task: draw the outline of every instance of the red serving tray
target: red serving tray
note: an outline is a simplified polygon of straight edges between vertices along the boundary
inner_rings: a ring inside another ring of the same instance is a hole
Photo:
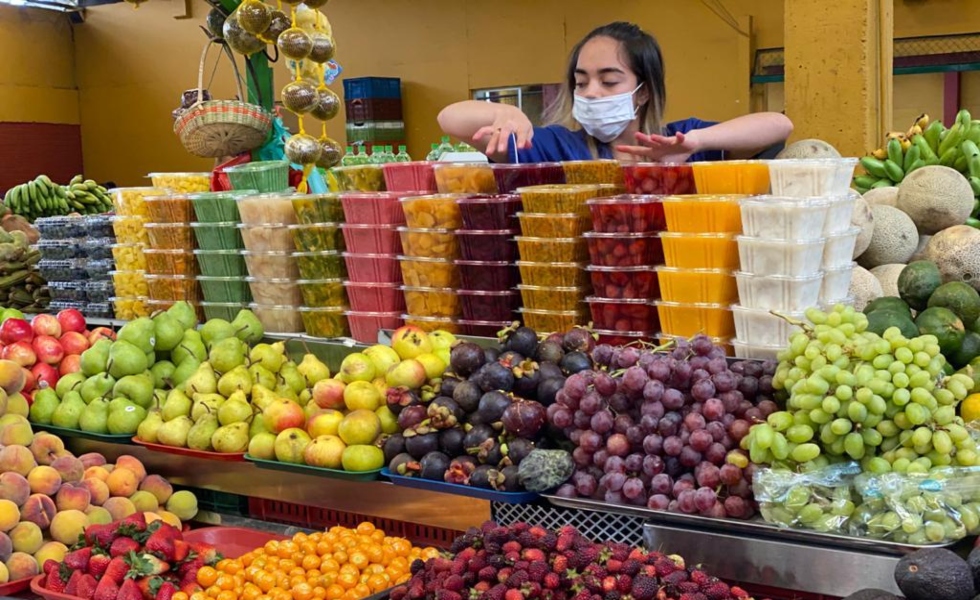
[[[0,596],[11,596],[29,588],[33,577],[29,577],[13,581],[8,582],[0,585]]]
[[[146,442],[134,436],[132,442],[154,451],[182,456],[186,456],[218,461],[231,462],[245,462],[245,453],[224,453],[194,450],[186,448],[166,446],[166,445]]]
[[[211,544],[226,558],[238,558],[246,553],[261,547],[268,541],[273,540],[279,541],[289,539],[285,536],[246,528],[222,527],[208,527],[192,530],[183,534],[183,540],[187,542]]]
[[[30,580],[29,585],[30,588],[33,593],[47,600],[81,600],[79,597],[56,592],[49,590],[43,587],[43,582],[46,576],[45,574],[41,574]]]

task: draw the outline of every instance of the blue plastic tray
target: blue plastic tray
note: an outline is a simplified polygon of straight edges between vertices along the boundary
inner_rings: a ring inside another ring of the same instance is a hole
[[[519,504],[533,502],[539,498],[539,494],[534,492],[504,492],[469,486],[424,479],[417,477],[409,477],[393,474],[386,467],[381,470],[381,476],[390,479],[395,485],[435,492],[465,496],[496,502],[512,504]]]

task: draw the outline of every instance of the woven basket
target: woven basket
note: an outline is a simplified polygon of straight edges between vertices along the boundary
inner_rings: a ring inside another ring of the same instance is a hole
[[[258,148],[265,142],[272,126],[273,116],[260,106],[237,100],[203,100],[205,62],[213,42],[209,42],[202,53],[198,81],[198,101],[175,120],[174,130],[187,151],[197,156],[208,158],[232,156]],[[234,68],[240,98],[245,97],[240,73],[236,62],[228,47],[223,47]]]

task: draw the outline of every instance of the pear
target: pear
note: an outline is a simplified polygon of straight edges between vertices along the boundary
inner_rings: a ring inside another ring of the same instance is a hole
[[[196,357],[190,356],[179,363],[171,376],[171,385],[175,387],[184,384],[189,377],[197,370],[201,363]]]
[[[279,374],[280,380],[290,387],[295,394],[298,394],[308,386],[305,378],[300,372],[296,364],[291,361],[287,361],[280,369]]]
[[[276,393],[277,397],[289,399],[294,401],[298,401],[298,395],[290,386],[281,380],[277,385],[274,391]]]
[[[275,392],[271,389],[261,385],[253,385],[251,398],[252,404],[260,410],[264,410],[269,405],[278,399],[278,397]]]
[[[258,433],[270,432],[270,431],[261,413],[255,413],[249,426],[249,437],[255,437]]]
[[[178,365],[191,356],[195,357],[199,363],[207,360],[207,350],[199,332],[194,330],[189,330],[184,332],[183,338],[178,346],[171,351],[171,361]]]
[[[109,394],[117,381],[107,373],[102,373],[90,377],[83,382],[78,391],[85,402],[88,403],[95,399]]]
[[[110,339],[102,338],[81,354],[80,361],[81,372],[86,376],[90,377],[106,371],[109,354],[109,351],[113,343]]]
[[[81,384],[89,377],[80,371],[60,377],[54,389],[58,398],[62,398],[71,390],[80,388]]]
[[[192,305],[185,301],[178,301],[173,304],[166,312],[175,318],[184,330],[196,330],[198,323],[197,315],[195,310]]]
[[[176,366],[170,360],[159,360],[151,367],[150,372],[153,378],[153,387],[158,389],[171,387],[173,383],[172,379],[176,370]]]
[[[217,393],[217,378],[214,370],[209,362],[202,362],[195,372],[184,382],[184,388],[189,394],[204,393]]]
[[[147,366],[147,369],[151,368],[155,363],[157,359],[157,354],[154,350],[149,352],[145,353],[146,362]]]
[[[180,416],[173,420],[164,423],[157,429],[157,435],[159,443],[174,447],[186,447],[188,434],[190,429],[194,423],[188,416]]]
[[[252,407],[247,401],[242,391],[235,392],[219,407],[217,417],[219,423],[223,426],[239,422],[246,421],[253,413]]]
[[[151,403],[151,409],[160,409],[166,400],[168,392],[163,389],[155,389],[153,399]]]
[[[111,376],[118,379],[128,375],[135,375],[148,369],[148,362],[146,351],[124,340],[117,340],[109,350],[108,371]],[[146,319],[151,324],[153,322]]]
[[[156,409],[149,411],[146,418],[140,424],[137,429],[137,437],[141,440],[148,443],[158,443],[158,433],[159,429],[164,423],[160,410]]]
[[[98,398],[87,405],[79,417],[78,426],[82,431],[99,434],[105,434],[109,432],[107,423],[109,410],[109,401],[104,398]]]
[[[262,323],[252,311],[247,309],[242,309],[237,314],[231,324],[235,331],[237,338],[248,344],[256,344],[262,340],[264,336],[264,329]]]
[[[309,402],[312,398],[312,391],[310,388],[306,388],[299,393],[297,397],[297,402],[302,406],[307,406]]]
[[[164,420],[168,422],[183,416],[189,416],[192,406],[192,401],[182,390],[173,389],[168,395],[166,400],[161,409],[161,415]]]
[[[222,375],[218,382],[218,393],[226,397],[230,396],[237,391],[240,391],[247,395],[251,394],[252,384],[252,378],[247,367],[243,365],[239,365]]]
[[[57,427],[72,429],[77,429],[80,416],[86,405],[79,394],[74,392],[70,392],[58,407],[52,412],[51,424]]]
[[[306,387],[312,388],[318,381],[329,379],[331,374],[329,367],[312,353],[306,353],[300,363],[297,367],[297,371],[303,376],[306,382]]]
[[[234,337],[230,337],[219,341],[212,345],[209,354],[209,360],[216,372],[223,373],[227,373],[236,367],[241,365],[245,365],[247,357],[247,346],[240,340]]]
[[[36,391],[34,399],[29,411],[29,419],[32,423],[45,424],[51,424],[52,417],[60,402],[58,395],[52,388],[46,388]]]
[[[235,337],[236,330],[228,321],[218,318],[208,320],[201,328],[200,331],[201,337],[206,347],[209,349],[222,340]]]
[[[120,329],[117,335],[117,342],[122,341],[131,344],[139,349],[144,355],[149,352],[153,351],[155,346],[155,326],[153,321],[147,317],[141,317],[128,322]]]
[[[190,415],[195,422],[205,415],[210,414],[217,415],[219,408],[225,403],[226,399],[219,394],[193,394],[193,402]]]
[[[188,432],[187,437],[187,447],[195,450],[208,451],[212,450],[211,440],[214,433],[218,430],[219,426],[217,417],[212,414],[206,414],[194,423]]]
[[[276,375],[261,365],[253,363],[247,368],[253,384],[262,385],[270,389],[275,387],[276,383]]]
[[[138,405],[146,409],[151,407],[154,396],[155,385],[152,375],[148,372],[137,375],[131,375],[123,377],[117,381],[112,390],[113,397],[123,396],[128,398]]]
[[[177,347],[183,339],[185,328],[177,318],[167,312],[162,312],[153,317],[155,341],[154,350],[159,351],[168,352]]]
[[[266,343],[260,343],[251,348],[249,355],[249,361],[252,366],[258,365],[275,374],[279,370],[286,358],[282,350],[276,348],[274,345]]]
[[[245,422],[239,422],[220,427],[213,433],[211,440],[211,444],[215,451],[223,453],[236,453],[245,452],[248,447],[249,441],[249,425]]]
[[[109,413],[107,424],[109,433],[116,435],[126,434],[131,435],[135,434],[139,425],[147,415],[146,409],[127,400],[123,400],[123,402],[114,407],[110,402]],[[112,401],[115,403],[118,399]]]

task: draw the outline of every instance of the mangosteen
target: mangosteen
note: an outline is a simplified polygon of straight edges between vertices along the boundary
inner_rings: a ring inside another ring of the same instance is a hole
[[[464,437],[463,443],[464,448],[468,453],[470,449],[479,447],[488,440],[494,440],[497,434],[489,425],[476,425],[469,430]]]
[[[406,452],[405,444],[406,440],[400,432],[387,437],[384,443],[383,449],[386,463],[390,463],[395,456]]]
[[[457,374],[464,377],[468,376],[474,372],[485,363],[484,351],[481,347],[471,342],[461,342],[453,346],[450,352],[450,368]]]
[[[453,391],[452,398],[464,413],[473,413],[478,409],[480,398],[483,393],[477,384],[473,381],[465,380],[458,383]]]
[[[456,387],[462,380],[453,374],[448,373],[444,373],[440,385],[439,393],[443,396],[453,397]]]
[[[564,375],[559,365],[559,361],[553,362],[541,362],[539,359],[538,364],[538,370],[540,374],[541,380],[552,378],[559,378],[564,379]]]
[[[388,388],[385,397],[388,408],[394,415],[399,415],[404,408],[410,406],[419,404],[419,399],[417,394],[412,389],[402,386]]]
[[[419,460],[427,454],[438,450],[439,442],[439,437],[437,433],[429,433],[422,435],[418,435],[407,437],[405,443],[407,452],[413,457]]]
[[[437,451],[431,451],[423,456],[420,462],[421,469],[420,474],[423,479],[440,481],[444,481],[444,477],[450,465],[450,458],[446,455]]]
[[[499,421],[507,407],[511,404],[512,400],[508,395],[500,391],[488,391],[481,397],[478,409],[475,415],[479,417],[479,423],[492,424]]]
[[[517,466],[531,451],[535,449],[535,444],[526,438],[518,437],[510,440],[505,443],[504,448],[505,458],[508,459],[510,464]]]
[[[439,433],[439,450],[450,456],[459,456],[465,454],[465,448],[464,441],[466,434],[459,426],[454,428],[446,429]]]
[[[492,465],[479,465],[469,477],[469,485],[476,487],[487,489],[492,489],[491,480],[491,474],[495,474],[499,473]]]
[[[517,366],[525,360],[525,355],[519,353],[511,350],[503,352],[498,359],[498,362],[508,368],[512,368]]]
[[[486,363],[496,362],[499,358],[501,354],[501,350],[497,347],[489,347],[484,349],[484,355]]]
[[[444,429],[453,427],[459,423],[463,416],[463,412],[458,405],[452,398],[441,396],[434,399],[428,404],[427,413],[432,426],[438,429]]]
[[[502,343],[504,350],[514,351],[524,356],[533,356],[538,346],[538,337],[536,332],[532,329],[526,326],[517,326],[516,328],[512,326],[502,331],[499,337]]]
[[[497,439],[493,439],[486,442],[478,448],[475,454],[476,459],[483,464],[498,465],[503,461],[504,457],[502,444]],[[471,455],[474,453],[471,450]]]
[[[427,417],[426,407],[419,404],[416,404],[402,409],[398,415],[397,422],[400,429],[405,430],[412,430],[421,424]]]
[[[555,402],[558,391],[564,387],[565,377],[552,377],[541,381],[538,386],[537,393],[537,400],[547,407]]]
[[[448,483],[463,485],[468,485],[470,476],[474,472],[478,465],[474,458],[467,456],[461,456],[452,460],[444,476],[444,480]]]
[[[545,341],[538,345],[535,356],[536,360],[540,363],[548,362],[556,364],[560,362],[565,353],[565,352],[561,344],[553,341]]]
[[[590,353],[594,348],[596,344],[595,338],[590,330],[581,326],[576,326],[564,334],[562,341],[562,347],[567,352],[577,352]]]
[[[542,430],[547,420],[546,410],[543,405],[538,402],[531,400],[518,399],[510,404],[500,418],[506,432],[515,436],[533,438]]]
[[[513,389],[515,376],[511,369],[498,362],[486,365],[481,373],[477,383],[484,392],[488,392],[494,390],[499,390],[505,392],[509,392]]]
[[[537,389],[541,379],[537,363],[530,360],[525,360],[515,367],[513,371],[515,378],[513,392],[518,396],[529,399],[535,399],[537,395]]]
[[[405,476],[413,476],[417,474],[420,467],[418,462],[408,453],[400,453],[393,458],[388,464],[389,471],[395,474]]]
[[[560,366],[562,370],[565,374],[570,375],[591,369],[592,365],[591,359],[587,353],[580,351],[572,351],[564,355],[561,361]]]
[[[502,483],[498,482],[497,490],[509,492],[515,492],[520,491],[520,486],[519,475],[517,466],[507,466],[499,471],[503,478]]]

